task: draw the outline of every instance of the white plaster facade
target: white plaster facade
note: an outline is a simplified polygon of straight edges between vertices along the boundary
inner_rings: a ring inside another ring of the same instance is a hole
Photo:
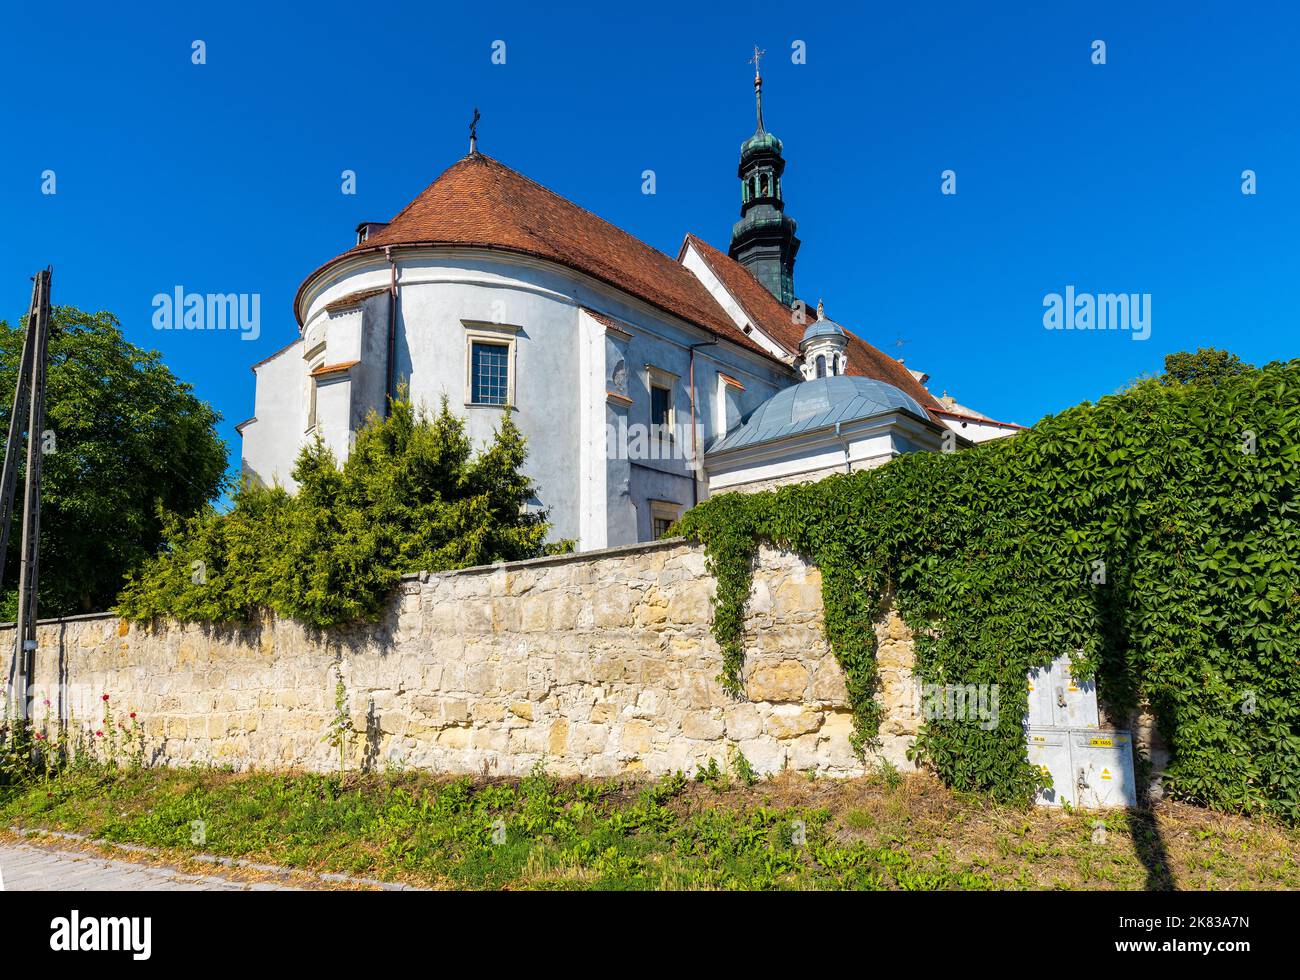
[[[479,329],[507,328],[512,338],[513,416],[529,443],[528,472],[539,488],[539,503],[549,509],[555,539],[575,538],[581,551],[652,539],[652,502],[668,504],[679,515],[708,493],[695,480],[686,445],[675,445],[669,459],[639,458],[622,433],[650,423],[647,366],[673,379],[672,401],[679,441],[689,439],[691,417],[696,418],[698,451],[721,433],[718,426],[749,411],[793,380],[790,369],[756,352],[716,337],[595,279],[545,260],[491,250],[427,248],[394,250],[398,299],[395,338],[395,376],[408,385],[413,402],[435,412],[445,395],[454,412],[467,418],[467,432],[478,446],[489,440],[504,408],[471,403],[467,387],[466,359],[470,334]],[[340,459],[346,458],[351,434],[384,405],[391,269],[383,253],[345,258],[303,291],[303,337],[254,368],[258,380],[254,419],[242,424],[244,472],[253,479],[294,488],[290,473],[298,452],[317,432]],[[691,407],[691,344],[712,343],[694,352],[695,405]],[[346,364],[341,370],[313,377],[312,370]],[[316,389],[315,424],[309,419],[313,384]],[[720,380],[720,374],[741,382],[743,390]]]

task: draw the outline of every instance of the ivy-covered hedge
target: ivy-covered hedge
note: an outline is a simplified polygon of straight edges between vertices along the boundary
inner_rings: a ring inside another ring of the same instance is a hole
[[[718,496],[686,513],[677,531],[703,542],[718,584],[714,630],[724,654],[723,682],[734,694],[742,691],[743,621],[755,550],[763,541],[799,551],[822,569],[827,636],[846,674],[859,745],[871,744],[878,731],[873,618],[890,596],[916,636],[917,674],[927,684],[999,684],[1000,724],[993,728],[937,718],[924,725],[915,750],[950,786],[1028,801],[1038,780],[1027,760],[1023,729],[1028,671],[1070,651],[1077,676],[1096,676],[1101,697],[1116,718],[1148,703],[1173,754],[1165,787],[1179,798],[1217,807],[1300,816],[1300,360],[1182,380],[1172,373],[1053,417],[1014,437],[951,453],[905,455],[880,468],[759,494]]]

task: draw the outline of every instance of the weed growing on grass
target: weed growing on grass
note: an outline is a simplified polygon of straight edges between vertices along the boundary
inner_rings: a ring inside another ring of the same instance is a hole
[[[0,824],[75,830],[96,837],[188,854],[198,850],[319,871],[332,871],[464,889],[861,889],[1146,888],[1149,875],[1134,841],[1139,825],[1108,817],[1105,843],[1091,841],[1092,816],[1000,808],[979,797],[963,798],[925,777],[904,775],[898,792],[873,779],[808,783],[793,773],[751,786],[728,778],[716,761],[711,785],[679,772],[652,782],[556,779],[540,764],[524,779],[445,778],[421,774],[307,774],[229,773],[210,767],[147,769],[74,766],[17,787],[0,788]],[[1159,812],[1168,876],[1187,888],[1300,887],[1300,830],[1175,805]],[[1224,847],[1233,829],[1245,835],[1241,846]],[[205,829],[201,843],[192,836],[196,821]]]

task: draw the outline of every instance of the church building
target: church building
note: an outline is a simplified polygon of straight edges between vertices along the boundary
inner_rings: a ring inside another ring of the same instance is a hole
[[[674,259],[477,150],[475,145],[390,221],[359,224],[354,246],[320,266],[303,281],[294,302],[300,337],[256,366],[255,416],[241,424],[243,472],[253,480],[293,487],[290,473],[301,446],[318,436],[343,460],[355,432],[405,383],[414,401],[435,411],[445,395],[477,445],[486,442],[508,409],[529,443],[526,470],[538,488],[537,507],[548,510],[554,539],[577,539],[579,551],[652,540],[698,501],[718,492],[756,490],[882,464],[903,452],[948,450],[1018,430],[928,391],[924,374],[910,369],[797,296],[794,272],[800,241],[785,205],[783,144],[762,124],[761,77],[756,74],[757,131],[742,144],[738,170],[742,208],[725,253],[688,233]]]

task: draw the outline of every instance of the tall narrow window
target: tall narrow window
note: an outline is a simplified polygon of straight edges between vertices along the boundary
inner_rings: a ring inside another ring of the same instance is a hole
[[[818,355],[816,362],[816,378],[823,378],[827,376],[827,365],[825,355]]]
[[[651,429],[652,437],[662,440],[666,437],[671,440],[672,410],[671,390],[657,385],[652,385],[650,389],[651,401]]]
[[[504,405],[508,403],[509,385],[509,345],[475,342],[471,346],[471,401],[476,404],[493,405]]]
[[[647,363],[645,379],[647,393],[649,397],[649,430],[652,458],[667,459],[673,445],[676,424],[674,398],[674,390],[679,380],[679,376]]]

